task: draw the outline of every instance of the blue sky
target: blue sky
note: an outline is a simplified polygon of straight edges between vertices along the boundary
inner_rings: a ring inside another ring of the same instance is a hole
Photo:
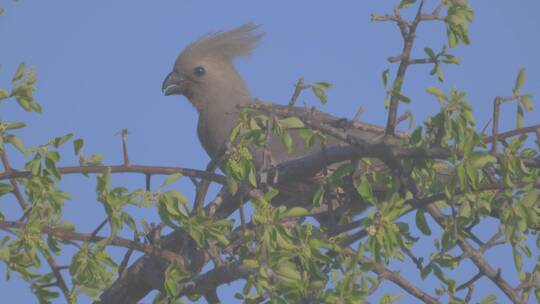
[[[123,127],[129,130],[128,144],[132,163],[204,168],[208,160],[195,135],[196,112],[183,97],[163,97],[160,90],[162,80],[170,70],[177,54],[188,43],[207,31],[228,29],[250,21],[260,24],[267,35],[260,47],[251,58],[238,61],[238,67],[254,97],[279,103],[286,103],[299,76],[304,76],[307,82],[326,81],[335,84],[329,93],[330,102],[322,109],[338,116],[351,118],[361,104],[365,109],[362,120],[383,125],[386,121],[381,73],[387,67],[394,73],[397,66],[387,63],[386,57],[400,54],[402,39],[394,24],[370,22],[370,13],[388,13],[398,1],[287,1],[150,1],[53,1],[21,0],[20,2],[0,1],[6,12],[0,19],[0,38],[2,42],[0,53],[0,86],[6,86],[20,61],[37,68],[38,81],[36,97],[45,110],[41,115],[24,113],[13,103],[2,104],[0,119],[26,121],[28,127],[19,133],[28,147],[42,143],[54,136],[72,132],[85,139],[84,154],[103,153],[108,164],[121,162],[120,136],[116,135]],[[434,85],[447,89],[455,86],[466,93],[482,128],[491,116],[493,98],[498,95],[510,95],[517,72],[522,67],[527,67],[527,78],[524,90],[540,96],[540,42],[538,38],[540,1],[500,1],[474,1],[475,19],[470,29],[472,45],[451,51],[462,59],[462,65],[445,67],[446,81],[442,85],[428,74],[430,66],[413,66],[409,69],[403,92],[414,100],[410,105],[400,105],[400,111],[413,111],[417,123],[438,110],[438,102],[424,92],[427,86]],[[104,217],[102,207],[95,201],[94,178],[68,177],[62,181],[62,188],[72,193],[73,200],[66,205],[66,217],[77,223],[82,231],[92,230]],[[423,57],[423,47],[427,46],[437,50],[445,43],[444,26],[438,23],[425,23],[419,28],[414,57]],[[26,285],[14,276],[10,281],[0,280],[0,293],[8,296],[13,303],[35,303]],[[502,112],[502,130],[515,127],[515,105],[505,105]],[[118,175],[113,182],[133,187],[144,186],[142,176]],[[500,250],[489,257],[495,265],[505,266],[512,260],[508,250]],[[525,125],[540,123],[540,110],[536,109],[525,116]],[[157,221],[154,209],[136,210],[137,217]],[[484,279],[476,289],[479,295],[487,295],[495,288]],[[3,212],[14,215],[13,201],[4,198],[0,203]],[[76,164],[69,145],[62,160],[63,165]],[[454,274],[458,278],[467,278],[474,274],[474,266]],[[190,183],[184,180],[178,187],[191,197]],[[430,292],[439,285],[428,281],[414,281],[428,287]],[[383,284],[381,290],[401,293],[392,284]],[[417,270],[394,264],[406,275]],[[300,99],[315,104],[313,96],[306,94]],[[20,165],[24,161],[13,152],[13,163]],[[230,289],[220,289],[226,300],[231,298]],[[494,226],[487,225],[483,235],[489,235]],[[418,250],[428,250],[430,242],[425,242]],[[113,250],[114,254],[122,256],[123,250]],[[403,303],[412,303],[406,296]]]

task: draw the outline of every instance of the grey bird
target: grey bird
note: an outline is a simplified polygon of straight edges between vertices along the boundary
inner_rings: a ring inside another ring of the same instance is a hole
[[[255,103],[244,82],[233,64],[234,58],[247,56],[256,47],[263,36],[256,25],[250,23],[225,32],[219,32],[207,34],[186,47],[177,58],[172,71],[168,74],[163,83],[162,88],[164,95],[184,95],[197,110],[199,117],[197,131],[199,140],[209,156],[214,157],[227,139],[230,132],[239,119],[239,112],[238,105],[249,105]],[[289,154],[283,144],[274,135],[269,142],[268,149],[274,164],[297,158],[320,151],[321,147],[320,143],[307,148],[297,131],[293,130],[291,134],[293,141],[293,152]],[[381,138],[381,132],[372,132],[355,129],[353,135],[367,141],[373,141]],[[312,113],[318,120],[332,125],[342,119],[316,111]],[[260,169],[262,165],[262,149],[253,149],[255,167]],[[327,146],[342,144],[338,140],[328,137]],[[300,183],[290,187],[290,193],[300,193],[295,187],[300,187]]]

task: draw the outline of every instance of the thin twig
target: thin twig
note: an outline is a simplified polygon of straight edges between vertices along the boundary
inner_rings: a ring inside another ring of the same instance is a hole
[[[127,144],[126,140],[128,132],[127,133],[127,129],[123,129],[121,132],[122,147],[123,155],[123,163],[125,166],[129,166],[129,160]]]
[[[528,133],[537,132],[537,130],[540,130],[540,124],[530,126],[526,127],[518,128],[508,131],[501,133],[492,133],[497,135],[495,135],[482,137],[481,140],[485,143],[494,142],[495,140],[498,141],[514,136]]]
[[[513,303],[522,303],[522,302],[517,293],[507,281],[503,279],[499,272],[492,268],[485,258],[482,252],[472,247],[459,233],[456,237],[457,242],[459,246],[463,251],[478,268],[480,272],[491,280],[502,292],[506,294]],[[446,218],[435,205],[429,205],[426,209],[432,217],[441,227],[445,227]]]
[[[360,118],[364,111],[364,110],[363,106],[360,106],[356,112],[353,118],[353,123],[357,123],[356,124],[360,123]]]
[[[205,199],[209,188],[210,182],[208,179],[202,179],[199,183],[196,189],[196,195],[193,210],[195,213],[199,213],[203,209]],[[210,161],[207,165],[205,173],[209,174],[214,174],[214,171],[219,167],[226,156],[229,149],[229,143],[227,142],[222,144],[214,157]]]
[[[403,50],[401,56],[401,60],[392,88],[387,124],[386,123],[385,135],[390,136],[394,135],[395,131],[397,115],[398,105],[399,100],[398,95],[401,91],[405,75],[407,70],[414,41],[416,37],[416,30],[418,25],[421,20],[422,10],[424,4],[424,0],[421,0],[416,16],[410,26],[404,42]]]
[[[295,86],[295,89],[291,98],[288,104],[289,107],[294,107],[295,104],[302,91],[308,87],[304,85],[304,78],[302,77],[300,77]]]
[[[118,275],[119,277],[123,277],[125,275],[125,271],[127,266],[129,262],[129,260],[134,250],[133,248],[128,248],[128,249],[121,262],[118,268]],[[137,232],[134,232],[134,240],[135,242],[139,242],[138,235],[137,237]]]
[[[459,291],[463,289],[468,288],[472,285],[478,280],[485,275],[481,272],[478,272],[478,273],[466,282],[462,284],[456,288],[456,291]]]
[[[110,219],[109,215],[106,219],[101,222],[91,234],[91,238],[95,237],[99,232],[106,224]]]
[[[63,277],[53,256],[48,253],[46,255],[47,264],[48,263],[56,279],[57,286],[60,288],[65,298],[68,303],[73,303],[72,299],[71,294]]]
[[[194,177],[211,180],[213,182],[225,184],[225,176],[200,170],[177,167],[154,166],[138,165],[131,165],[127,166],[123,165],[98,165],[96,166],[70,166],[57,168],[59,173],[62,175],[73,174],[100,174],[110,170],[111,173],[139,173],[147,175],[168,175],[176,173],[180,173],[185,176]],[[0,173],[0,180],[16,178],[27,178],[31,176],[31,172],[26,170],[22,171],[11,170]]]

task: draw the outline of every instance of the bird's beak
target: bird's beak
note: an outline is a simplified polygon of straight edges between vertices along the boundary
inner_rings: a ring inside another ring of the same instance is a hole
[[[174,95],[182,95],[183,93],[183,89],[185,81],[184,78],[177,73],[173,71],[173,72],[169,73],[165,79],[164,80],[162,86],[162,92],[165,96]]]

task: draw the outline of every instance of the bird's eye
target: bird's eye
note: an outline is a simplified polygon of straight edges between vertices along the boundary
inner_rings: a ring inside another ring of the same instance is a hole
[[[197,66],[199,67],[194,68],[193,73],[198,77],[200,77],[204,75],[205,73],[205,69],[201,66]]]

